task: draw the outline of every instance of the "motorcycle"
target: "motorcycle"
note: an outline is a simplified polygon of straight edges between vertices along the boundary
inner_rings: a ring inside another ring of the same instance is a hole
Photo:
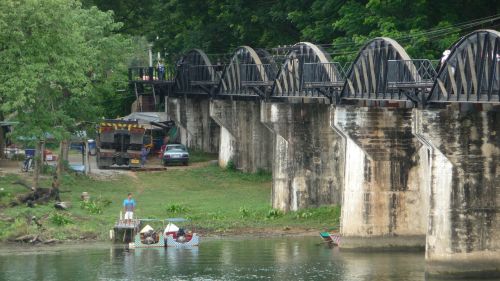
[[[34,161],[33,156],[29,155],[28,155],[23,162],[22,170],[23,172],[27,172],[34,169]]]

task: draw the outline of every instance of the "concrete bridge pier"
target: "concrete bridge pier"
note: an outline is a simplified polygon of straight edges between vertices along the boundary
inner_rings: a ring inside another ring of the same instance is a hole
[[[462,277],[469,278],[487,277],[491,278],[500,276],[500,106],[487,111],[469,110],[460,110],[457,105],[450,105],[447,109],[431,110],[414,110],[415,134],[425,143],[431,147],[432,155],[432,178],[431,185],[429,226],[427,234],[426,253],[427,271],[428,275],[450,275],[454,278]]]
[[[345,183],[341,216],[342,248],[375,249],[424,249],[425,237],[427,227],[429,178],[428,149],[419,143],[418,139],[412,135],[412,109],[361,107],[332,107],[331,126],[346,138]]]
[[[236,168],[245,172],[250,172],[254,173],[260,170],[271,171],[272,166],[273,134],[260,121],[260,101],[254,101],[212,100],[210,103],[210,116],[221,128],[219,163],[220,167],[227,167],[228,161],[232,160]]]
[[[329,128],[329,105],[322,104],[284,103],[266,103],[261,103],[261,121],[277,136],[273,153],[274,159],[273,172],[272,207],[285,211],[293,211],[310,207],[317,207],[323,205],[340,204],[343,187],[344,140]]]
[[[189,97],[185,95],[180,97],[168,97],[166,103],[166,110],[169,117],[174,120],[179,129],[180,142],[185,145],[190,149],[213,153],[217,153],[219,149],[220,127],[212,119],[209,114],[209,100],[205,97]]]

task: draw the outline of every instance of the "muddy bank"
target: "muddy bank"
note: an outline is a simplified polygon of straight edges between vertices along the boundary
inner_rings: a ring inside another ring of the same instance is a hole
[[[126,245],[125,243],[113,243],[112,241],[87,238],[75,240],[58,240],[48,244],[40,243],[29,243],[10,241],[0,242],[0,255],[19,254],[24,254],[35,253],[40,250],[45,251],[51,251],[55,252],[65,250],[77,250],[83,247],[87,248],[107,248],[111,246],[116,247],[122,247]],[[198,232],[203,240],[208,241],[213,240],[232,239],[272,238],[275,237],[305,237],[318,236],[318,241],[321,242],[319,235],[320,230],[316,230],[307,228],[241,228],[237,229],[233,229],[222,232],[217,232],[203,231]]]

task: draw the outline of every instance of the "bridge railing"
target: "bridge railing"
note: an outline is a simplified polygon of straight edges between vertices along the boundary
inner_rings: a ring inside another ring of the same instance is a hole
[[[305,88],[326,87],[342,86],[345,80],[345,75],[342,70],[342,65],[336,62],[332,62],[328,63],[304,63],[302,67],[301,76],[301,86]]]
[[[269,64],[239,64],[239,71],[241,86],[267,86],[272,85],[276,76],[277,70],[273,65]]]
[[[132,81],[173,81],[175,78],[175,66],[165,66],[163,72],[160,72],[159,68],[155,67],[130,67],[128,70],[129,80]]]
[[[218,83],[221,76],[222,70],[223,72],[224,66],[222,65],[188,65],[188,77],[190,85],[213,85]]]
[[[387,80],[389,88],[393,87],[395,88],[406,87],[410,88],[415,87],[430,87],[435,81],[437,74],[435,62],[427,59],[418,59],[414,60],[388,60]]]

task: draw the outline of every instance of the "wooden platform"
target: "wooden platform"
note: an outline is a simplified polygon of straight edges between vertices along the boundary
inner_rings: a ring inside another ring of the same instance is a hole
[[[133,241],[133,237],[140,231],[141,221],[139,220],[132,220],[130,224],[128,222],[127,224],[125,220],[118,220],[115,224],[113,231],[114,231],[114,242],[118,242],[127,243]]]
[[[117,229],[138,229],[141,223],[140,220],[132,220],[130,224],[125,221],[127,220],[118,220],[115,225],[114,228]]]

